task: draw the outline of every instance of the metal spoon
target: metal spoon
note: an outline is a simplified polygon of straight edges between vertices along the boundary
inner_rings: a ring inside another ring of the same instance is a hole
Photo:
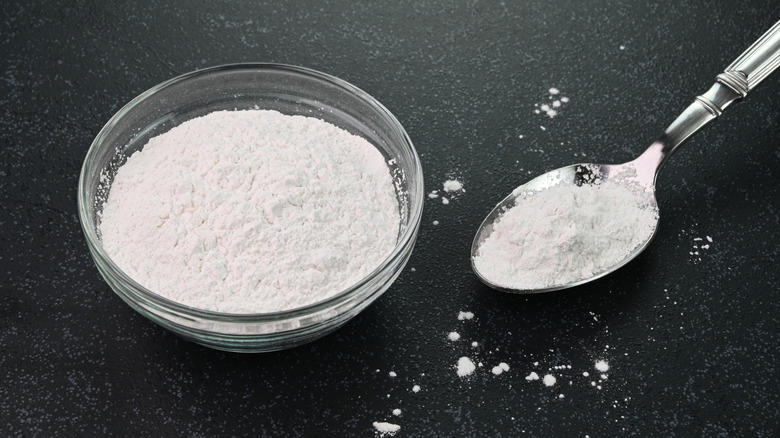
[[[497,284],[477,268],[475,262],[480,246],[491,233],[494,225],[504,212],[515,206],[518,197],[525,193],[539,191],[562,183],[580,186],[593,183],[594,179],[619,181],[614,177],[627,170],[636,172],[632,182],[640,185],[651,194],[651,205],[657,209],[655,194],[655,181],[661,167],[676,149],[691,136],[720,115],[732,103],[744,97],[760,82],[780,66],[780,21],[774,25],[719,75],[711,89],[699,97],[636,159],[627,163],[614,165],[592,164],[576,164],[548,172],[518,187],[495,207],[481,224],[474,238],[471,249],[471,261],[472,269],[481,281],[492,288],[513,293],[541,293],[573,287],[596,279],[608,274],[623,266],[643,251],[649,244],[657,229],[657,221],[651,237],[632,250],[623,260],[596,273],[590,277],[563,284],[553,284],[547,287],[532,289],[513,289]]]

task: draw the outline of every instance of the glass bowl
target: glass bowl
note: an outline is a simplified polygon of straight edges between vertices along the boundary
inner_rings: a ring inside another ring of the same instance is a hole
[[[368,94],[343,80],[305,68],[274,64],[239,64],[214,67],[185,74],[155,86],[134,99],[115,114],[97,135],[87,154],[81,171],[78,190],[79,217],[91,254],[100,273],[115,293],[135,310],[156,323],[189,340],[216,349],[241,352],[259,352],[285,349],[311,341],[330,333],[351,319],[385,292],[401,272],[411,254],[420,225],[424,195],[422,167],[411,140],[397,119],[382,105]],[[395,249],[377,268],[359,282],[327,299],[303,307],[271,313],[235,314],[216,312],[186,306],[166,298],[140,285],[119,268],[103,250],[98,229],[99,215],[117,170],[131,154],[143,147],[148,140],[188,120],[219,110],[240,110],[261,109],[275,110],[284,114],[316,117],[364,138],[374,145],[385,157],[393,177],[399,206],[400,227]]]

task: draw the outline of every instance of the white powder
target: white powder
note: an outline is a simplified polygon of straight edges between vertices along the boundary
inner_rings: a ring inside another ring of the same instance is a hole
[[[595,369],[602,373],[607,372],[610,368],[607,362],[603,360],[599,360],[595,362]]]
[[[543,383],[544,385],[549,387],[554,386],[557,380],[553,375],[548,374],[543,377]]]
[[[399,209],[390,172],[380,152],[365,140],[318,119],[257,110],[216,112],[186,122],[150,140],[143,150],[132,155],[118,171],[103,209],[100,229],[105,250],[121,269],[148,289],[177,302],[197,308],[230,313],[272,312],[312,304],[348,288],[376,268],[394,249],[399,228]]]
[[[472,312],[468,311],[460,311],[458,314],[458,320],[470,320],[474,318],[474,314]]]
[[[494,225],[492,232],[480,245],[474,260],[477,270],[494,284],[512,289],[535,289],[570,283],[593,276],[625,259],[628,254],[652,235],[658,215],[657,209],[649,207],[650,195],[629,189],[608,179],[605,183],[579,185],[561,184],[536,192],[524,193],[519,196],[515,206],[506,211]]]
[[[397,408],[392,411],[393,415],[398,416],[400,416],[402,412],[401,409],[400,409]]]
[[[393,436],[401,429],[400,425],[394,424],[387,422],[373,422],[373,426],[378,434],[379,433],[382,436],[388,435]]]
[[[460,334],[456,332],[450,332],[448,336],[449,340],[454,342],[460,339]]]
[[[463,377],[467,376],[471,374],[475,371],[476,367],[472,360],[467,357],[462,357],[458,360],[457,369],[457,374],[459,377]]]
[[[419,385],[414,385],[412,388],[412,392],[416,393],[420,392],[421,388]]]
[[[393,371],[391,371],[388,373],[389,377],[396,377],[397,375],[397,373]]]
[[[540,379],[538,378],[540,378],[536,372],[532,372],[527,376],[524,378],[529,381],[535,381]]]
[[[492,368],[491,372],[495,375],[499,375],[503,373],[504,372],[509,371],[509,365],[503,362],[496,366]]]
[[[451,192],[464,191],[462,182],[461,182],[457,180],[448,180],[443,183],[443,188],[445,192]]]

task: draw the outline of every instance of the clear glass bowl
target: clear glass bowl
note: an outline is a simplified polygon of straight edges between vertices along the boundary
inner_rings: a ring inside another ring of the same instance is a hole
[[[410,257],[420,224],[424,195],[422,167],[412,142],[399,122],[385,107],[365,92],[342,80],[310,69],[277,64],[241,64],[220,66],[185,74],[153,87],[130,102],[112,117],[92,142],[81,171],[78,190],[79,217],[92,256],[101,274],[115,293],[138,312],[158,324],[194,342],[217,349],[241,352],[261,352],[288,348],[308,342],[330,333],[356,315],[385,292],[397,277]],[[131,154],[144,146],[148,140],[190,119],[219,110],[239,110],[243,109],[268,109],[291,115],[302,115],[319,118],[366,139],[380,150],[391,165],[399,206],[400,229],[395,249],[374,271],[351,287],[327,299],[307,306],[280,312],[253,314],[228,314],[189,307],[163,297],[137,283],[119,268],[103,250],[98,230],[98,216],[117,170]]]

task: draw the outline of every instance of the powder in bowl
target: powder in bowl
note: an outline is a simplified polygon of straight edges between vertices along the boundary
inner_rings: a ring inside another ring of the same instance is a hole
[[[382,154],[370,142],[316,118],[284,115],[276,111],[250,110],[246,111],[218,111],[188,121],[152,139],[118,169],[100,216],[99,230],[104,249],[114,262],[133,279],[153,292],[189,307],[228,313],[263,313],[292,309],[321,301],[351,286],[374,270],[395,248],[399,230],[399,206],[390,172]]]

